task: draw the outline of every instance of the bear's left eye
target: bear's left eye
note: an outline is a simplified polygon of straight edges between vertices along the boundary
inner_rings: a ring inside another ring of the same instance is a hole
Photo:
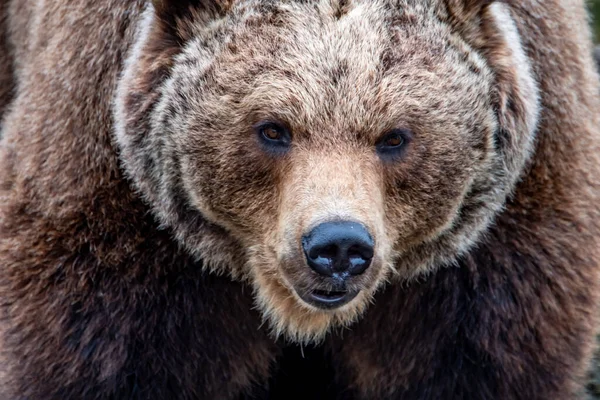
[[[273,122],[264,122],[256,125],[255,129],[263,144],[271,150],[274,150],[278,152],[284,151],[291,145],[291,137],[287,128],[286,128],[280,124]]]

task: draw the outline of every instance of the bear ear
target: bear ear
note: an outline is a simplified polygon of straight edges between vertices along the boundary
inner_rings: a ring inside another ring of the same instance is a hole
[[[151,0],[157,16],[162,19],[171,19],[184,17],[189,14],[194,10],[201,10],[217,12],[223,12],[231,1],[223,0]]]
[[[465,12],[481,11],[485,7],[489,5],[496,0],[446,0],[446,2],[449,6],[449,7],[457,10],[461,10]]]
[[[186,26],[193,21],[206,21],[216,18],[226,12],[231,4],[232,0],[152,0],[155,15],[160,23],[162,23],[164,32],[180,36],[185,36]]]
[[[497,0],[445,0],[448,11],[452,19],[464,23],[471,20],[481,14],[485,9],[487,7]]]
[[[441,14],[454,29],[461,33],[468,42],[481,40],[485,29],[484,25],[485,15],[490,6],[495,3],[509,3],[511,0],[444,0],[440,3],[444,9]]]

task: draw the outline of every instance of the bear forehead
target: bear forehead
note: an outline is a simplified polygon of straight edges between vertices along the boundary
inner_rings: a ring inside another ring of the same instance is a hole
[[[207,98],[206,88],[210,88],[212,107],[220,103],[226,108],[239,108],[241,112],[251,110],[259,112],[277,110],[277,116],[302,129],[320,130],[333,128],[351,131],[378,131],[390,129],[404,120],[421,118],[424,109],[429,117],[435,117],[434,109],[445,109],[445,116],[460,118],[465,105],[476,99],[487,98],[489,77],[484,62],[474,54],[470,54],[453,45],[456,40],[449,29],[436,17],[431,9],[416,5],[401,6],[389,1],[356,2],[343,16],[336,12],[335,2],[325,1],[307,2],[271,2],[267,5],[256,2],[240,2],[221,23],[214,25],[212,48],[207,34],[198,35],[185,50],[183,57],[189,60],[202,59],[202,76],[197,76],[204,92],[199,98]],[[188,79],[195,74],[185,68],[181,75]],[[473,120],[473,106],[467,112]]]
[[[370,1],[354,3],[347,13],[340,16],[332,1],[270,2],[268,7],[263,4],[252,7],[253,2],[240,2],[239,10],[231,10],[231,18],[221,27],[224,34],[221,40],[237,53],[241,53],[251,60],[264,61],[262,65],[253,66],[264,68],[275,67],[302,68],[307,71],[342,70],[355,75],[369,75],[392,66],[394,56],[417,58],[426,67],[432,66],[425,60],[442,55],[447,42],[449,33],[446,25],[442,23],[432,8],[403,6],[387,1]],[[339,62],[345,60],[348,66]]]

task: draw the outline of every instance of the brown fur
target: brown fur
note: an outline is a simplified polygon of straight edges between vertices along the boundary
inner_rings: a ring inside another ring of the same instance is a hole
[[[116,104],[117,138],[126,171],[164,224],[173,227],[181,243],[204,260],[208,267],[251,280],[260,307],[276,334],[283,333],[297,341],[319,340],[333,327],[352,323],[391,274],[407,279],[453,261],[457,255],[469,248],[502,206],[530,153],[537,112],[537,93],[527,65],[518,66],[506,39],[498,38],[491,21],[481,30],[469,29],[467,42],[455,33],[476,23],[459,18],[459,3],[416,4],[393,8],[387,2],[355,4],[342,18],[330,1],[313,5],[293,2],[268,7],[255,0],[227,8],[227,17],[211,24],[225,9],[191,9],[186,24],[176,17],[146,13],[119,87]],[[373,264],[366,274],[351,280],[348,287],[362,290],[356,300],[335,312],[320,312],[299,300],[296,292],[315,287],[330,287],[333,283],[314,276],[304,263],[299,239],[317,223],[337,219],[359,220],[373,233],[377,245]],[[278,120],[294,133],[294,149],[288,157],[268,157],[258,145],[251,127],[262,120]],[[383,133],[395,128],[411,127],[416,133],[400,162],[382,162],[372,150]],[[232,248],[226,255],[246,254],[245,261],[224,261],[222,247]],[[228,238],[214,237],[215,229],[206,220],[229,231]],[[498,91],[492,90],[493,74],[500,75]],[[500,142],[493,137],[498,129],[508,138]],[[397,24],[405,24],[410,30],[394,30]],[[491,69],[482,57],[488,51]],[[479,53],[468,48],[481,45]],[[177,22],[164,25],[170,17]],[[291,73],[292,66],[303,74]]]
[[[0,150],[0,260],[1,338],[0,396],[7,399],[196,398],[237,398],[241,396],[273,396],[297,382],[328,398],[461,399],[563,399],[575,397],[589,359],[595,328],[600,266],[599,185],[598,82],[583,2],[572,0],[502,4],[485,0],[267,1],[155,1],[153,7],[142,1],[44,1],[0,2],[0,51],[0,77],[11,84],[0,100],[9,103]],[[349,279],[348,286],[361,291],[355,300],[336,310],[321,311],[300,300],[298,291],[335,285],[310,271],[305,263],[299,239],[317,223],[339,219],[358,220],[368,228],[376,243],[373,265],[363,274]],[[328,383],[314,378],[313,366],[288,365],[289,350],[278,337],[310,345],[335,372]],[[265,151],[252,127],[264,120],[278,121],[292,132],[293,146],[284,156]],[[373,149],[384,134],[397,127],[413,131],[401,156],[383,160]]]

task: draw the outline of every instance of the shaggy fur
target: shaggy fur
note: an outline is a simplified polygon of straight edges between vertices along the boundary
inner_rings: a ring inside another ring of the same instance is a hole
[[[280,398],[300,393],[312,398],[375,399],[567,399],[576,396],[589,359],[595,330],[600,266],[599,163],[598,83],[583,1],[567,0],[504,2],[465,0],[153,1],[7,1],[0,7],[0,79],[7,83],[0,104],[10,104],[3,116],[4,138],[0,147],[0,397],[8,399],[137,399]],[[299,291],[333,288],[335,281],[317,275],[306,266],[300,243],[302,235],[321,222],[341,219],[360,221],[375,239],[375,256],[369,270],[346,283],[360,295],[339,309],[322,311],[300,300]],[[254,128],[263,121],[275,121],[291,131],[292,148],[277,154],[264,147]],[[377,144],[394,128],[406,132],[404,150],[391,159],[376,153]],[[307,345],[305,360],[296,356],[302,349],[284,340]]]
[[[116,105],[117,137],[125,170],[165,226],[172,227],[183,246],[202,259],[211,270],[223,270],[252,281],[260,307],[277,334],[284,333],[296,341],[320,340],[330,327],[350,323],[360,315],[378,287],[394,273],[404,280],[451,262],[470,247],[504,203],[530,153],[538,112],[537,88],[508,10],[498,5],[477,15],[485,28],[469,30],[462,39],[457,32],[474,23],[457,18],[462,5],[429,3],[393,4],[384,1],[347,4],[346,14],[340,15],[335,2],[265,4],[260,1],[244,1],[228,8],[222,19],[216,10],[197,8],[188,16],[193,22],[165,25],[166,16],[150,8],[143,17],[119,87]],[[368,227],[376,242],[376,257],[366,274],[351,281],[350,288],[362,289],[358,298],[334,313],[308,308],[296,295],[298,290],[323,285],[306,266],[299,245],[301,236],[320,222],[336,219],[356,220]],[[270,157],[258,147],[251,127],[262,120],[282,121],[293,133],[294,149],[287,157]],[[372,150],[382,134],[396,127],[411,128],[415,137],[400,161],[380,162]],[[246,262],[222,259],[224,246],[229,256],[246,252]],[[229,231],[225,242],[206,220]],[[494,74],[500,83],[494,86]]]

